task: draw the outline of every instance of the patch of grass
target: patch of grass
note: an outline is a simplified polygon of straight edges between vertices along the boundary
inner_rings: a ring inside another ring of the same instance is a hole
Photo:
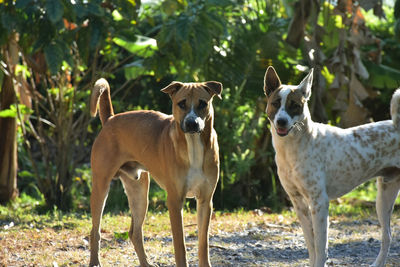
[[[377,194],[376,183],[375,179],[361,185],[354,190],[345,195],[344,198],[350,198],[357,199],[363,201],[375,202],[375,201]],[[395,202],[395,204],[399,204],[400,206],[400,198],[398,197]]]
[[[370,216],[371,213],[374,213],[374,207],[369,204],[371,202],[365,202],[356,200],[352,198],[347,197],[343,197],[332,201],[330,203],[329,214],[331,217],[334,216],[343,216],[356,217],[354,218],[361,217],[366,217]]]
[[[65,213],[55,209],[44,214],[39,214],[35,208],[41,202],[25,197],[19,199],[5,207],[0,207],[0,245],[2,249],[0,253],[0,266],[17,265],[15,266],[28,265],[48,266],[56,263],[60,266],[66,266],[87,264],[89,257],[89,235],[91,227],[91,219],[88,213]],[[119,266],[139,265],[133,246],[129,240],[128,233],[131,221],[130,214],[125,211],[118,214],[106,213],[102,219],[102,240],[100,256],[105,266]],[[144,225],[145,248],[151,260],[162,265],[174,265],[173,249],[170,222],[168,212],[160,212],[148,211]],[[295,219],[294,215],[268,214],[251,211],[240,210],[233,212],[215,212],[211,221],[210,236],[224,232],[233,232],[242,231],[253,226],[264,226],[268,223],[292,223]],[[196,212],[191,210],[184,210],[184,228],[189,260],[197,262],[197,227]]]
[[[37,212],[37,207],[41,205],[40,201],[24,196],[20,198],[5,207],[0,207],[0,266],[22,266],[26,265],[47,266],[58,264],[60,266],[74,266],[87,264],[89,259],[89,235],[91,227],[91,219],[88,213],[65,213],[55,209],[43,214]],[[210,236],[221,235],[225,233],[240,233],[255,227],[263,229],[271,228],[278,229],[278,234],[265,236],[254,231],[249,237],[255,240],[273,240],[280,242],[286,238],[294,238],[291,236],[279,234],[279,231],[288,232],[296,231],[301,232],[296,214],[291,210],[286,210],[281,213],[266,213],[259,210],[249,211],[239,209],[235,211],[215,211],[212,217],[210,232]],[[137,266],[139,263],[128,235],[131,220],[129,212],[121,212],[117,213],[105,213],[102,219],[102,240],[100,256],[104,266]],[[170,223],[168,211],[148,211],[144,225],[145,248],[150,260],[161,265],[174,265],[173,248]],[[354,219],[369,218],[369,212],[375,216],[375,212],[365,206],[365,202],[356,203],[350,198],[344,198],[332,203],[330,213],[332,217],[331,221],[343,222],[348,221],[353,223]],[[196,213],[193,209],[184,210],[184,227],[189,263],[193,264],[197,263],[197,228]],[[213,262],[229,263],[229,259],[223,258],[217,260],[214,255]],[[393,221],[398,221],[400,214],[396,209]],[[228,244],[223,243],[220,246],[223,251]],[[213,243],[214,248],[219,243]]]
[[[331,201],[330,206],[330,216],[341,216],[343,215],[355,217],[367,217],[376,214],[375,204],[377,193],[376,185],[375,180],[372,180],[358,187],[354,190],[350,192],[342,197],[335,200]],[[395,202],[395,210],[396,206],[400,205],[400,197],[398,197]]]

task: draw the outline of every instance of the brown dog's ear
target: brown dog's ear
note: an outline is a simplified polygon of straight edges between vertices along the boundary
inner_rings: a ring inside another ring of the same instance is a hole
[[[271,95],[271,93],[277,89],[281,86],[281,82],[275,70],[272,66],[269,66],[265,74],[264,81],[264,92],[267,97]]]
[[[162,89],[161,88],[161,92],[163,92],[169,94],[171,96],[177,92],[183,85],[183,83],[175,81],[173,81],[173,82],[169,84],[169,85]]]
[[[212,96],[216,95],[218,98],[222,99],[221,94],[223,87],[222,83],[214,81],[209,81],[204,83],[205,87],[205,88],[210,94]]]

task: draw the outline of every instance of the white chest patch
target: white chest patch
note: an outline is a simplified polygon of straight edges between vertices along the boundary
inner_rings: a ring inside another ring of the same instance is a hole
[[[204,152],[204,148],[200,138],[200,134],[184,134],[187,142],[188,152],[188,157],[190,165],[187,175],[186,179],[187,183],[187,197],[195,197],[198,193],[198,188],[204,179],[203,166]]]

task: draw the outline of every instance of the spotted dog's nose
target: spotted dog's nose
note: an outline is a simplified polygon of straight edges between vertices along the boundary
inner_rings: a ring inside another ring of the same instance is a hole
[[[278,118],[280,119],[277,119],[277,125],[278,127],[282,127],[282,128],[286,127],[288,123],[287,119],[282,118]]]

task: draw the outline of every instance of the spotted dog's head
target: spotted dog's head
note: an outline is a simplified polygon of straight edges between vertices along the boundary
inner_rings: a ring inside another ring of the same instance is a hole
[[[264,92],[267,97],[267,115],[277,134],[282,137],[288,135],[289,133],[296,124],[302,122],[306,116],[305,111],[307,111],[308,113],[307,102],[311,95],[311,89],[313,78],[313,68],[299,85],[295,86],[282,84],[274,68],[271,65],[267,70],[264,79]]]
[[[212,99],[216,95],[221,99],[222,84],[214,81],[208,81],[210,82],[196,83],[189,83],[173,82],[169,85],[161,90],[161,91],[170,95],[173,103],[173,114],[175,121],[177,121],[184,133],[200,133],[205,128],[205,121],[207,117],[213,114]]]

